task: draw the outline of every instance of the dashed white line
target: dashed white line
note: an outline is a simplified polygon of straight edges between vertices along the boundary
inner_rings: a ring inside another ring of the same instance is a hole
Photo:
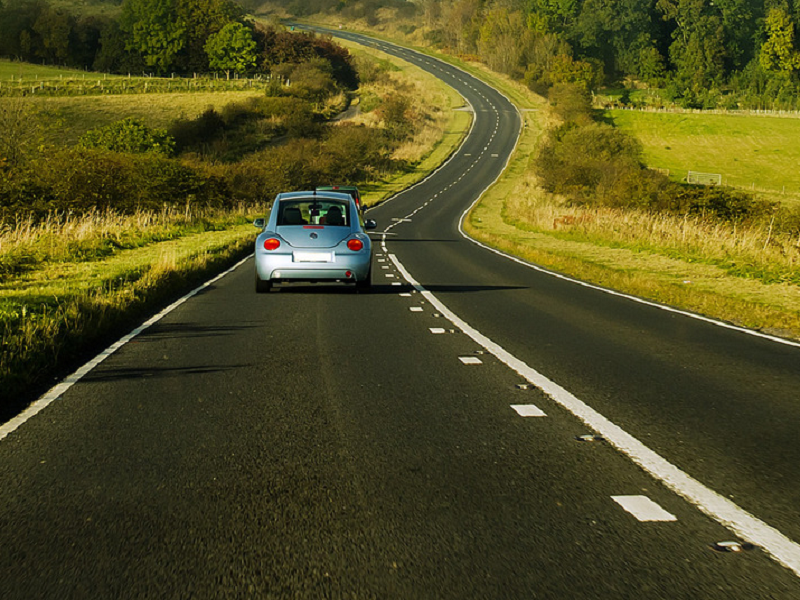
[[[479,358],[472,356],[462,356],[458,358],[463,364],[468,365],[479,365],[483,363]]]
[[[677,521],[677,517],[665,510],[655,502],[646,496],[638,495],[630,496],[612,496],[612,499],[624,509],[635,517],[640,521],[647,522],[651,522],[655,521],[662,522]]]
[[[546,415],[542,410],[535,405],[531,404],[527,404],[525,405],[511,405],[511,408],[515,410],[520,416],[525,417],[545,417]]]
[[[776,529],[752,515],[725,497],[704,485],[665,459],[564,388],[547,378],[462,320],[436,297],[417,282],[394,255],[390,254],[390,258],[402,275],[435,309],[474,341],[578,418],[657,480],[743,539],[763,549],[778,562],[800,577],[800,545]],[[473,357],[459,357],[466,364],[477,364],[466,360],[478,360]]]

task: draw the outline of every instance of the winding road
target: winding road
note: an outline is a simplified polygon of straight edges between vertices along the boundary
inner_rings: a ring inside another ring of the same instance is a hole
[[[459,151],[429,178],[369,212],[379,223],[372,294],[332,286],[288,285],[268,295],[254,294],[251,258],[174,305],[34,406],[30,413],[0,428],[0,598],[497,598],[800,599],[800,414],[800,348],[581,284],[498,254],[464,237],[460,227],[462,215],[501,172],[521,129],[520,115],[504,96],[456,67],[397,46],[338,30],[333,34],[378,47],[434,73],[464,96],[475,123]]]

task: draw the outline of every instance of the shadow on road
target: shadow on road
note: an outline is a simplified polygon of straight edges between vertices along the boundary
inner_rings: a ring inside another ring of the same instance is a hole
[[[180,367],[122,368],[118,369],[94,370],[82,379],[87,383],[100,383],[138,379],[158,379],[202,375],[256,366],[252,364],[233,365],[212,367],[198,366]]]
[[[275,285],[271,294],[294,294],[309,295],[313,294],[332,295],[385,295],[396,294],[412,290],[413,286],[404,282],[400,285],[375,284],[368,290],[358,290],[353,285],[326,283],[285,283]],[[510,290],[528,289],[522,286],[497,286],[475,285],[436,284],[422,286],[428,291],[434,293],[469,293]]]

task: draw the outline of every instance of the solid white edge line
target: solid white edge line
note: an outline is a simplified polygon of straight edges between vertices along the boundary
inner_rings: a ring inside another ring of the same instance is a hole
[[[388,255],[405,279],[411,285],[446,318],[477,343],[518,374],[541,390],[555,402],[577,417],[635,463],[674,492],[688,501],[704,513],[732,531],[743,539],[763,549],[778,562],[800,577],[800,545],[729,500],[682,471],[565,389],[538,372],[472,327],[455,314],[434,295],[417,283],[394,254]]]
[[[800,546],[777,530],[756,518],[730,501],[681,471],[568,392],[511,355],[499,346],[466,324],[429,292],[417,284],[394,255],[389,255],[408,282],[416,288],[445,316],[458,327],[467,327],[463,331],[506,364],[587,424],[654,477],[696,506],[703,512],[751,543],[760,546],[781,564],[800,576]],[[499,174],[477,197],[461,216],[458,227],[462,237],[483,248],[538,271],[564,280],[671,312],[786,345],[800,347],[800,343],[790,341],[655,303],[574,279],[548,270],[490,247],[468,236],[463,229],[463,222],[467,215],[499,178]],[[524,120],[516,105],[507,98],[517,113],[520,123],[515,149],[509,156],[501,173],[506,170],[519,143]],[[383,236],[383,247],[386,252],[386,237]],[[469,73],[469,78],[477,79]],[[472,128],[477,119],[473,119]]]
[[[30,419],[46,408],[65,393],[102,362],[126,344],[191,298],[225,276],[238,268],[254,255],[250,254],[230,268],[207,281],[173,303],[110,346],[53,387],[21,413],[0,427],[0,442]]]
[[[463,229],[463,223],[469,213],[477,204],[488,190],[497,180],[483,190],[476,200],[462,213],[458,226],[459,232],[463,238],[488,251],[541,273],[578,285],[665,311],[684,316],[720,327],[785,345],[800,348],[800,343],[743,327],[739,326],[691,312],[678,309],[583,281],[552,271],[487,245],[469,236]],[[506,168],[510,161],[510,157],[506,164]]]
[[[723,328],[788,346],[800,348],[800,342],[782,338],[701,315],[672,307],[582,281],[547,269],[501,251],[472,238],[463,231],[459,223],[459,229],[463,237],[473,243],[489,251],[541,273],[578,285],[668,312],[687,317]]]

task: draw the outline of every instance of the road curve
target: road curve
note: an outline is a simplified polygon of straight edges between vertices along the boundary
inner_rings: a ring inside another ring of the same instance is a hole
[[[793,539],[798,539],[797,427],[798,351],[564,281],[482,249],[459,234],[460,215],[499,173],[516,139],[520,116],[502,95],[452,66],[381,42],[371,42],[435,73],[460,92],[474,109],[475,125],[457,154],[429,179],[370,212],[388,232],[374,262],[376,288],[370,295],[329,286],[290,285],[266,296],[253,294],[250,260],[160,318],[0,442],[0,580],[3,598],[143,597],[354,598],[794,598],[800,596],[799,579],[760,548],[735,552],[714,551],[714,543],[738,539],[731,531],[667,489],[605,441],[577,441],[592,432],[550,395],[521,386],[523,379],[469,332],[479,332],[518,360],[567,390],[683,471]]]

